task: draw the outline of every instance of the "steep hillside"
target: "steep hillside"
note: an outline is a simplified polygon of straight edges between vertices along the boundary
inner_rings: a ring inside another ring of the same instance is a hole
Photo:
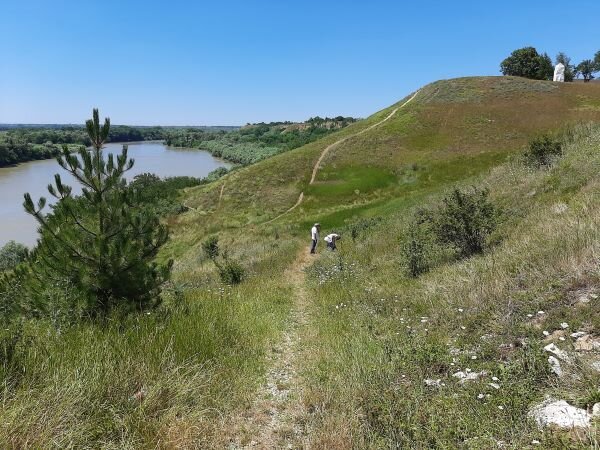
[[[411,103],[400,110],[383,125],[348,140],[330,152],[322,162],[315,184],[308,186],[313,167],[325,147],[336,141],[355,134],[379,121],[405,102],[407,98],[372,116],[324,139],[232,174],[213,186],[192,190],[187,193],[188,204],[203,213],[202,221],[227,226],[235,226],[265,222],[292,207],[301,192],[305,192],[304,203],[293,220],[308,214],[313,216],[342,207],[360,208],[364,204],[402,196],[409,192],[420,191],[442,182],[450,182],[475,174],[504,160],[507,155],[520,149],[533,136],[546,131],[554,131],[570,123],[600,119],[600,89],[594,85],[543,82],[510,77],[476,77],[435,82],[421,89]],[[218,207],[220,214],[212,214]]]

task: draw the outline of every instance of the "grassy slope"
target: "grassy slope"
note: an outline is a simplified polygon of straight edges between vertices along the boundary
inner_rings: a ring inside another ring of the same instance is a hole
[[[534,429],[522,419],[525,407],[549,389],[546,365],[539,351],[539,334],[522,321],[524,313],[544,308],[549,312],[549,328],[565,318],[573,323],[597,311],[583,310],[575,318],[565,304],[566,293],[574,287],[597,282],[597,196],[597,135],[573,148],[561,166],[548,173],[530,173],[511,162],[488,174],[533,135],[576,120],[600,120],[600,88],[592,85],[561,85],[507,78],[471,78],[434,83],[424,88],[416,99],[386,124],[340,146],[326,158],[315,185],[307,186],[313,166],[326,145],[383,119],[393,106],[322,140],[232,173],[215,183],[185,192],[187,204],[199,208],[173,221],[173,238],[163,256],[176,256],[174,285],[181,294],[171,294],[163,311],[122,325],[110,324],[105,328],[84,325],[60,332],[37,323],[25,324],[25,338],[15,363],[21,376],[5,389],[0,421],[0,447],[101,447],[116,448],[209,446],[227,441],[227,418],[248,407],[265,372],[265,349],[278,339],[288,317],[291,300],[284,272],[304,246],[308,223],[320,219],[327,231],[359,216],[384,216],[382,226],[364,234],[358,244],[344,239],[339,255],[352,269],[321,284],[312,278],[314,338],[307,342],[306,372],[309,388],[305,402],[315,413],[306,418],[312,429],[313,444],[322,447],[386,447],[394,442],[453,447],[482,434],[485,440],[470,446],[488,449],[491,437],[521,445],[528,442]],[[495,200],[513,214],[503,227],[504,243],[490,255],[435,270],[418,281],[407,281],[400,273],[397,238],[404,232],[406,218],[415,205],[431,202],[456,182],[468,183],[480,180],[493,188]],[[422,377],[444,378],[453,368],[446,343],[468,351],[457,358],[462,369],[473,351],[480,357],[473,369],[486,368],[502,375],[502,396],[478,403],[476,395],[485,385],[434,392],[423,389]],[[217,231],[222,244],[249,269],[249,279],[237,287],[221,289],[211,264],[200,257],[200,241]],[[530,336],[533,346],[515,350],[507,373],[501,372],[496,344]],[[581,405],[598,379],[587,375],[571,389]],[[260,224],[292,206],[302,190],[307,202],[287,216],[265,227]],[[333,271],[338,261],[325,254],[313,270]],[[554,214],[552,207],[559,201],[570,205],[566,214]],[[417,329],[412,334],[399,325],[401,316]],[[428,332],[417,319],[429,315]],[[141,390],[145,393],[142,403],[131,397]],[[491,342],[479,339],[483,334],[495,334]],[[217,200],[225,182],[223,201]]]
[[[324,255],[312,270],[314,316],[318,332],[306,351],[311,356],[306,372],[312,386],[305,401],[315,413],[308,418],[313,428],[313,444],[318,448],[387,448],[392,446],[427,448],[499,448],[501,440],[511,448],[524,448],[534,439],[541,440],[543,448],[598,446],[598,437],[592,434],[571,439],[566,436],[540,433],[525,417],[530,406],[550,394],[587,409],[600,400],[600,374],[589,367],[584,357],[566,369],[570,374],[560,380],[550,374],[541,330],[560,330],[560,322],[567,322],[572,330],[600,331],[600,303],[574,307],[573,302],[583,291],[600,289],[600,228],[600,127],[567,146],[565,158],[549,171],[531,171],[518,162],[505,163],[477,181],[491,189],[494,202],[504,207],[504,220],[500,232],[502,243],[486,255],[441,267],[414,281],[403,277],[399,237],[407,231],[406,217],[413,211],[405,209],[387,217],[381,225],[361,236],[356,243],[344,242],[342,253]],[[460,386],[451,375],[465,369],[489,372],[480,382]],[[444,386],[438,389],[426,388],[424,379],[442,380]],[[567,341],[553,340],[563,349],[571,349],[575,341],[567,336]],[[498,377],[499,390],[489,386],[492,375]]]
[[[355,133],[380,120],[406,99],[370,117],[324,139],[232,174],[220,181],[227,184],[217,214],[211,214],[217,207],[221,183],[188,191],[189,204],[208,214],[201,219],[202,226],[232,226],[261,223],[292,206],[302,190],[308,197],[295,218],[326,211],[328,207],[338,208],[380,201],[384,198],[396,197],[470,176],[498,163],[509,153],[520,149],[532,135],[558,128],[569,122],[600,119],[600,92],[596,86],[577,84],[557,84],[506,77],[477,77],[436,82],[423,88],[414,101],[383,125],[347,142],[330,153],[325,160],[316,184],[307,188],[311,170],[323,148],[341,138]],[[183,220],[193,221],[198,215]]]

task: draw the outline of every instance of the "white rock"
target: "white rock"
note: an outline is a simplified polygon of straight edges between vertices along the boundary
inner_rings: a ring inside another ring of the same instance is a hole
[[[592,412],[592,416],[595,417],[600,417],[600,403],[596,403],[593,405]]]
[[[550,366],[552,372],[560,378],[563,374],[562,368],[561,368],[559,360],[555,357],[553,356],[548,357],[548,362]]]
[[[568,323],[564,322],[563,322],[560,324],[561,328],[565,329],[569,328],[569,327]]]
[[[570,359],[569,355],[564,351],[559,349],[554,343],[552,343],[545,346],[544,350],[550,353],[551,353],[561,360],[568,362]]]
[[[551,426],[567,429],[578,428],[586,428],[590,427],[591,420],[591,416],[586,410],[569,405],[565,400],[556,400],[550,398],[530,410],[528,416],[534,419],[540,428]]]
[[[548,331],[544,330],[543,333],[544,336],[549,336],[550,334]]]
[[[540,443],[540,441],[538,440],[532,440],[531,443],[533,445],[539,445]]]
[[[600,372],[600,360],[596,361],[594,361],[590,363],[590,367],[595,370],[595,371]]]
[[[463,384],[467,382],[474,381],[488,374],[484,371],[480,372],[472,372],[469,370],[466,371],[460,371],[453,374],[452,376],[459,379],[459,384]]]
[[[600,338],[589,336],[591,335],[585,335],[585,336],[578,338],[575,343],[575,349],[579,351],[600,351]]]
[[[588,334],[582,331],[578,331],[578,332],[571,333],[571,337],[576,339],[582,337]]]
[[[435,379],[425,379],[424,382],[426,386],[431,387],[441,387],[441,379],[433,380]]]
[[[500,389],[500,385],[496,383],[489,383],[489,386],[497,390]]]

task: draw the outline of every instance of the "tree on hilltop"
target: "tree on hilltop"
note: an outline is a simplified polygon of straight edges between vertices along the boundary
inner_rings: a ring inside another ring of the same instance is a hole
[[[105,159],[101,150],[110,132],[110,121],[107,117],[101,126],[98,111],[93,109],[93,119],[86,121],[86,129],[93,146],[91,152],[82,147],[75,156],[64,146],[58,162],[82,187],[81,197],[72,196],[72,188],[64,184],[59,174],[55,175],[54,184],[48,186],[49,193],[59,201],[47,215],[42,212],[46,204],[46,198],[40,198],[36,205],[29,194],[25,194],[24,208],[39,222],[41,236],[25,270],[34,294],[43,292],[48,282],[67,287],[85,312],[94,316],[103,316],[116,307],[128,310],[143,309],[156,303],[161,285],[170,275],[171,262],[160,267],[153,261],[159,249],[168,240],[168,232],[156,216],[140,206],[139,195],[135,190],[128,189],[123,175],[133,167],[135,161],[127,157],[127,146],[123,146],[121,154],[115,157],[110,153]]]
[[[581,62],[576,68],[578,76],[580,74],[583,78],[584,82],[588,82],[594,79],[594,73],[600,70],[597,66],[593,60],[588,59]]]
[[[532,79],[543,80],[552,80],[554,69],[550,57],[545,53],[540,55],[534,47],[526,47],[512,52],[510,56],[503,60],[500,66],[503,75],[514,76],[518,76]]]

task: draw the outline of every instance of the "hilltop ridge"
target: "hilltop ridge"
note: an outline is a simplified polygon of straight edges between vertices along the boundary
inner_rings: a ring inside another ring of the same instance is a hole
[[[190,190],[186,193],[188,205],[210,214],[218,203],[220,214],[206,216],[203,220],[218,223],[225,217],[232,223],[260,223],[275,217],[294,205],[301,191],[305,193],[305,208],[312,213],[338,206],[360,205],[387,197],[396,197],[406,192],[427,187],[433,178],[440,175],[439,166],[443,165],[446,178],[460,179],[491,167],[522,148],[532,136],[553,131],[572,123],[600,120],[600,90],[597,85],[556,83],[511,77],[470,77],[434,82],[422,88],[417,98],[385,125],[346,142],[325,158],[315,185],[309,188],[310,176],[314,165],[323,149],[335,141],[356,133],[380,120],[408,99],[410,95],[391,106],[328,137],[230,174],[214,185]],[[223,184],[227,184],[219,203],[219,194]],[[467,166],[462,163],[467,157],[470,161]]]

